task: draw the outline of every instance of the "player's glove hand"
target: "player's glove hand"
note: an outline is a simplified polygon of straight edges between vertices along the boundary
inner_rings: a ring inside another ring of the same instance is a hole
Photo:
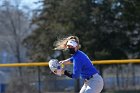
[[[64,74],[64,70],[62,69],[56,69],[55,71],[54,69],[54,74],[59,75],[57,76],[62,76]]]
[[[49,67],[52,72],[57,75],[60,76],[64,73],[63,68],[60,63],[59,63],[57,59],[51,59],[49,62]]]

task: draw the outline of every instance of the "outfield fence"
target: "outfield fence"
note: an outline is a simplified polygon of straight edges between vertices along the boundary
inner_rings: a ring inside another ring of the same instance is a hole
[[[75,93],[75,91],[78,91],[83,84],[83,80],[82,79],[76,80],[74,80],[64,76],[57,76],[50,72],[50,70],[48,67],[48,62],[37,62],[31,63],[27,62],[29,63],[18,63],[4,64],[0,64],[0,93],[47,93],[56,92],[63,93],[61,92],[70,93]],[[126,60],[104,60],[92,61],[95,66],[99,69],[102,76],[103,76],[105,85],[104,88],[104,92],[101,93],[103,93],[107,92],[108,93],[114,93],[114,91],[124,91],[122,90],[130,91],[134,90],[139,91],[140,89],[140,60],[138,59],[130,59]],[[69,66],[64,67],[72,70],[72,65],[67,65]],[[135,93],[134,91],[131,93]]]
[[[103,65],[110,64],[122,64],[135,63],[140,63],[140,59],[130,59],[128,60],[104,60],[92,61],[92,63],[96,65],[97,63],[97,65],[100,64],[105,64]],[[0,64],[0,67],[23,67],[26,66],[24,67],[33,66],[48,66],[48,62],[33,62],[35,63],[31,62],[32,63],[27,62],[25,63],[16,63],[4,64]]]

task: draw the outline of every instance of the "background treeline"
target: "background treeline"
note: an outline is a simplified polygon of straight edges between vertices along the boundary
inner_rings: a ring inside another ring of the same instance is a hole
[[[42,3],[42,7],[35,12],[32,21],[32,23],[37,25],[37,28],[24,40],[24,44],[27,46],[29,55],[30,55],[32,59],[37,60],[48,61],[48,58],[52,57],[53,53],[54,53],[53,48],[53,43],[59,38],[64,37],[70,35],[75,35],[79,37],[80,39],[81,49],[87,53],[91,59],[91,60],[106,59],[120,59],[135,58],[139,58],[140,56],[139,50],[140,48],[140,21],[139,23],[140,17],[140,1],[138,0],[67,0],[69,1],[63,0],[42,0],[41,3]]]

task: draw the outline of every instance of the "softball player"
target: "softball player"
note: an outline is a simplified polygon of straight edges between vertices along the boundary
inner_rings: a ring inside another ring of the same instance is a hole
[[[70,73],[70,72],[66,70],[64,71],[64,75],[65,75],[71,78],[79,78],[81,76],[84,80],[84,84],[80,91],[80,93],[100,93],[102,91],[103,87],[103,81],[102,77],[101,77],[96,69],[91,62],[91,60],[89,58],[85,53],[80,50],[79,51],[80,44],[79,46],[79,41],[78,37],[74,36],[70,36],[67,38],[65,38],[61,40],[57,41],[56,45],[57,47],[55,48],[60,49],[68,49],[70,54],[71,54],[71,57],[65,60],[60,61],[59,63],[61,64],[65,64],[65,65],[70,62],[73,63],[73,73]]]

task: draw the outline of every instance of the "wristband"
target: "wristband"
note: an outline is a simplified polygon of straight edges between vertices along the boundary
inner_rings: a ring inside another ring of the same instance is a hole
[[[65,70],[64,72],[64,76],[65,75],[69,77],[72,78],[72,75],[69,71]]]

